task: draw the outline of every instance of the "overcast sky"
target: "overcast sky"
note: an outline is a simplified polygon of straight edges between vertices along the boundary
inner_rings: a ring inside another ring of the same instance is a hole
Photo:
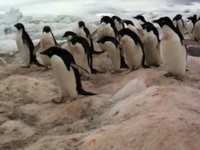
[[[164,8],[168,6],[177,5],[182,5],[186,4],[188,5],[195,4],[192,2],[200,2],[200,0],[47,0],[0,0],[0,12],[4,12],[7,11],[11,8],[19,8],[22,12],[24,15],[43,14],[59,14],[80,15],[89,14],[93,12],[101,12],[101,13],[105,12],[107,13],[115,10],[136,11],[151,11]]]

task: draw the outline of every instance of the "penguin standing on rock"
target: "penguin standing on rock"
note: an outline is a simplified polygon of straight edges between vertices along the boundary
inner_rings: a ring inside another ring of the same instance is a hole
[[[105,51],[99,51],[99,52],[94,50],[94,43],[91,36],[89,29],[88,29],[83,21],[79,21],[78,24],[79,27],[76,34],[79,36],[83,37],[83,38],[87,39],[88,42],[91,48],[91,53],[94,54],[101,54]]]
[[[121,31],[120,30],[124,28],[124,25],[121,18],[117,16],[112,16],[113,21],[114,21],[117,32]]]
[[[69,52],[64,49],[60,48],[53,46],[55,47],[51,47],[40,53],[43,55],[45,55],[49,57],[52,67],[54,74],[58,83],[60,87],[61,96],[59,100],[60,101],[53,101],[59,103],[63,102],[66,97],[69,96],[73,98],[75,98],[79,95],[86,95],[88,96],[95,95],[94,93],[88,92],[83,89],[82,86],[79,72],[77,68],[80,68],[80,66],[76,65],[75,61],[73,57]]]
[[[104,16],[101,18],[100,25],[97,30],[98,39],[100,39],[106,36],[117,37],[117,30],[114,22],[112,18],[108,16]]]
[[[186,19],[188,19],[187,26],[187,31],[190,39],[194,40],[195,36],[194,33],[195,35],[194,30],[194,28],[197,21],[197,15],[193,15],[195,16],[191,16]]]
[[[173,19],[173,23],[175,27],[179,30],[182,35],[184,36],[185,32],[185,24],[182,18],[182,15],[181,14],[177,14]]]
[[[91,54],[89,49],[90,47],[86,39],[82,37],[78,36],[75,36],[73,37],[69,40],[71,49],[71,52],[75,60],[76,64],[82,67],[87,70],[87,74],[86,72],[81,70],[80,68],[79,70],[80,74],[88,78],[89,78],[89,74],[91,74],[91,68],[90,63],[92,55]]]
[[[106,36],[101,39],[97,41],[102,49],[106,51],[108,54],[111,60],[114,71],[117,72],[120,70],[120,47],[119,42],[116,38],[107,36]]]
[[[152,23],[148,22],[147,22],[143,24],[142,27],[144,31],[144,46],[145,60],[145,64],[149,66],[156,66],[156,67],[160,66],[161,61],[160,54],[160,44],[159,33],[157,29]]]
[[[20,54],[23,60],[23,64],[24,63],[22,67],[30,67],[30,64],[33,63],[37,63],[36,58],[36,57],[33,52],[34,48],[34,45],[30,37],[26,31],[24,25],[22,23],[18,23],[14,25],[17,29],[18,30],[16,36],[16,43]]]
[[[145,60],[145,55],[143,49],[143,45],[140,39],[137,34],[130,30],[131,29],[125,28],[118,32],[118,34],[120,37],[120,44],[123,45],[122,47],[124,54],[125,60],[130,70],[135,70],[141,67],[142,66],[146,68],[147,66],[144,64]]]
[[[200,40],[200,19],[199,17],[196,21],[195,26],[194,24],[193,34],[195,41],[199,42]]]
[[[41,55],[40,52],[42,52],[50,47],[55,46],[57,46],[58,45],[52,32],[50,27],[48,26],[44,26],[43,28],[43,32],[41,37],[40,40],[39,44],[40,46],[39,50],[36,53],[36,57],[38,61],[39,62],[44,66],[45,66],[47,69],[49,65],[50,67],[50,61],[49,57],[45,56],[46,55]]]
[[[183,43],[183,39],[184,39],[182,35],[173,24],[169,17],[163,17],[157,20],[154,20],[155,23],[158,23],[161,28],[162,34],[162,36],[160,44],[160,48],[162,60],[163,64],[168,72],[165,76],[169,76],[174,75],[179,77],[185,74],[186,66],[186,58],[187,52],[186,54],[186,49]]]

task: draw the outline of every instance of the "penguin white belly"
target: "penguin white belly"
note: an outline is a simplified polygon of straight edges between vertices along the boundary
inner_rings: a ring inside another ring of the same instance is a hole
[[[185,47],[182,46],[180,42],[173,38],[165,40],[163,40],[161,41],[160,46],[161,55],[163,64],[166,68],[168,72],[179,75],[183,75],[185,73],[186,65],[186,51]]]
[[[30,51],[28,46],[24,43],[23,44],[22,33],[21,31],[18,31],[16,35],[16,42],[18,49],[23,61],[24,65],[27,66],[30,64]]]
[[[193,33],[195,37],[195,38],[198,42],[200,39],[200,21],[198,21],[195,25]]]
[[[123,44],[123,48],[124,56],[126,62],[129,68],[130,69],[132,70],[137,69],[141,67],[142,59],[143,54],[140,45],[136,45],[134,41],[129,37],[125,35],[125,36],[122,37],[121,42]]]
[[[70,70],[67,70],[67,68],[64,63],[62,59],[62,58],[59,57],[55,55],[51,57],[51,61],[53,72],[58,83],[60,87],[61,91],[61,95],[62,97],[64,96],[77,97],[78,95],[78,93],[76,89],[77,85],[76,84],[76,80],[74,72],[72,67],[70,65]]]
[[[188,37],[187,38],[194,40],[194,37],[192,32],[193,28],[194,27],[192,22],[190,21],[186,23],[186,29],[188,33]]]
[[[145,58],[145,61],[146,65],[151,66],[159,66],[161,62],[160,55],[160,46],[158,42],[157,38],[152,31],[145,34],[144,48]]]
[[[180,32],[181,32],[184,37],[185,32],[185,28],[183,22],[180,20],[178,20],[177,24]]]
[[[117,71],[118,70],[120,70],[120,50],[117,48],[116,47],[112,42],[105,42],[104,47],[104,48],[107,52],[111,60],[113,67],[113,69]]]
[[[40,40],[40,48],[38,53],[36,53],[36,57],[39,63],[40,63],[45,66],[49,66],[51,65],[49,57],[44,55],[41,55],[40,52],[42,52],[49,48],[53,46],[55,46],[55,42],[54,42],[53,38],[50,33],[43,33],[43,34]]]
[[[97,30],[98,39],[100,39],[106,36],[116,37],[115,36],[115,34],[112,28],[109,24],[105,24],[107,25],[100,26]]]
[[[74,57],[76,64],[82,67],[89,72],[87,73],[82,69],[78,69],[80,73],[81,74],[85,76],[86,77],[88,77],[91,72],[91,70],[89,66],[87,56],[85,52],[83,47],[79,44],[75,44],[72,49],[71,52],[72,50],[72,54]]]

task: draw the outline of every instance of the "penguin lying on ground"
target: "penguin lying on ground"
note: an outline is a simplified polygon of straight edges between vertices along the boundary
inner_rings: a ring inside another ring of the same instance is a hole
[[[119,42],[116,38],[107,36],[106,36],[101,39],[97,41],[102,49],[106,51],[108,54],[111,60],[114,71],[117,72],[120,70],[120,63],[121,65],[120,60],[121,62],[120,53],[120,49]]]
[[[123,45],[122,47],[124,54],[125,60],[130,70],[134,70],[140,68],[142,66],[146,68],[148,67],[145,64],[145,54],[143,49],[143,45],[140,39],[137,34],[130,30],[131,29],[125,28],[118,32],[118,34],[120,37],[120,44]]]
[[[82,86],[79,72],[77,68],[82,68],[76,64],[74,59],[71,53],[70,53],[64,49],[60,48],[53,46],[55,47],[51,47],[40,53],[43,55],[45,55],[49,57],[52,67],[55,77],[60,87],[61,96],[59,101],[54,101],[57,102],[63,102],[67,95],[73,98],[77,97],[79,95],[89,95],[87,96],[95,95],[94,93],[88,92],[83,89]]]
[[[185,74],[186,66],[186,54],[187,56],[185,45],[184,47],[183,41],[184,39],[182,35],[177,28],[175,28],[172,22],[169,17],[163,17],[157,20],[154,20],[154,22],[159,24],[161,28],[162,32],[162,36],[160,44],[160,48],[163,65],[165,66],[167,71],[168,71],[167,76],[172,75],[176,75],[181,76]]]
[[[34,50],[34,45],[30,37],[26,31],[24,25],[22,23],[18,23],[14,25],[17,29],[18,30],[16,34],[16,43],[20,54],[23,60],[23,66],[21,67],[30,67],[31,62],[32,63],[36,63],[35,64],[39,65],[39,64],[36,59],[36,55],[35,57],[33,50]]]
[[[159,33],[157,29],[152,23],[148,22],[147,22],[143,24],[142,27],[144,31],[144,46],[145,60],[145,64],[148,66],[156,66],[156,67],[160,66],[161,61],[160,54],[160,44]]]

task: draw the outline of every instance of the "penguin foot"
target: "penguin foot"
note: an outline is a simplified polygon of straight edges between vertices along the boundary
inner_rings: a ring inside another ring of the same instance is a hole
[[[172,77],[177,80],[183,81],[183,77],[182,76],[173,74],[168,72],[169,73],[164,74],[165,77]]]
[[[92,74],[103,73],[103,72],[93,68],[92,67],[91,72]]]

